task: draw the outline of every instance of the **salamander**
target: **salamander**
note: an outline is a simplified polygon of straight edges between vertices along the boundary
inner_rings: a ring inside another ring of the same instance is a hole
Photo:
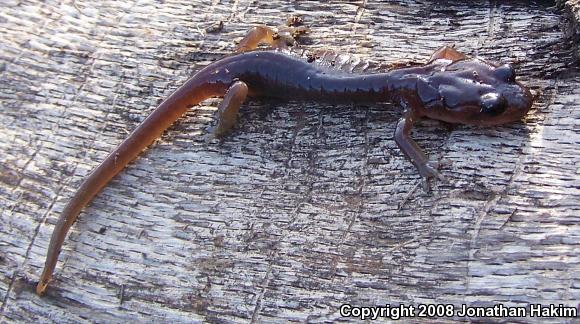
[[[402,117],[397,123],[394,138],[399,148],[416,168],[423,179],[441,178],[434,164],[430,162],[410,135],[413,124],[421,118],[426,117],[451,123],[479,125],[496,125],[517,121],[527,114],[533,104],[533,96],[527,88],[516,80],[516,74],[511,64],[496,65],[477,58],[471,58],[453,48],[445,46],[437,50],[425,64],[373,73],[358,74],[326,67],[318,63],[315,55],[305,59],[288,53],[288,48],[294,44],[294,37],[305,32],[304,28],[291,26],[278,31],[265,26],[254,27],[240,42],[236,53],[210,64],[196,73],[166,99],[117,147],[86,178],[65,207],[56,224],[51,238],[44,269],[36,290],[37,294],[42,295],[50,282],[66,235],[81,211],[110,180],[123,169],[191,107],[210,97],[224,97],[217,110],[217,124],[213,130],[213,136],[222,137],[231,131],[236,122],[239,108],[248,98],[261,97],[271,97],[286,100],[321,101],[345,103],[364,102],[391,102],[402,105],[403,110]],[[268,45],[269,49],[257,49],[262,44]]]

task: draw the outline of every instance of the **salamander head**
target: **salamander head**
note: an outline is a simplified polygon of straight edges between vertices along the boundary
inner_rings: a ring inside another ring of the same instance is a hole
[[[483,125],[497,125],[519,120],[526,115],[533,103],[533,97],[529,90],[516,80],[515,71],[511,65],[495,66],[479,59],[462,59],[453,62],[446,60],[438,60],[432,63],[433,71],[427,75],[419,76],[417,83],[417,93],[425,108],[424,114],[431,118],[456,123]]]

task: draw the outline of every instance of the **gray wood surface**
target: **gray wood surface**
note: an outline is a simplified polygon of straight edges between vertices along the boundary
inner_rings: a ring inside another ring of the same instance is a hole
[[[526,306],[531,303],[577,305],[580,298],[580,154],[580,75],[572,41],[559,9],[547,1],[361,1],[338,2],[298,1],[23,1],[3,0],[0,9],[0,321],[111,322],[139,321],[240,322],[328,321],[341,319],[338,309],[344,303],[360,306],[435,303]],[[516,62],[520,79],[541,94],[526,122],[493,128],[450,127],[434,121],[423,121],[413,135],[433,160],[442,162],[445,181],[436,184],[430,194],[420,190],[418,173],[396,148],[392,134],[401,110],[390,104],[351,107],[306,103],[252,102],[243,107],[238,129],[222,143],[206,143],[202,137],[213,122],[217,99],[195,108],[108,186],[82,214],[65,243],[54,282],[43,299],[32,292],[43,265],[48,242],[57,217],[81,180],[159,103],[195,71],[229,53],[249,28],[257,24],[277,25],[291,15],[301,15],[313,30],[302,42],[307,48],[339,50],[361,58],[394,62],[404,60],[425,61],[438,46],[454,44],[463,52],[502,62]]]

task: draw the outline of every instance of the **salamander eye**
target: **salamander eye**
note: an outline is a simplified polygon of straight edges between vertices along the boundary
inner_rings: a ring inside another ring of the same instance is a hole
[[[504,97],[499,95],[496,93],[488,93],[481,96],[481,102],[480,104],[481,108],[481,112],[494,116],[503,113],[507,107],[507,103]]]
[[[501,66],[496,68],[494,73],[497,78],[506,82],[512,83],[515,82],[516,75],[515,72],[514,68],[509,64],[505,64]]]

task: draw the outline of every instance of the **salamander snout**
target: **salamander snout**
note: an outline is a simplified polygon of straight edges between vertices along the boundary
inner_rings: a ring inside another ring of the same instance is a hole
[[[494,68],[489,83],[495,90],[496,96],[489,94],[482,96],[482,112],[493,115],[495,112],[497,116],[497,120],[490,119],[495,124],[514,121],[518,120],[525,116],[531,108],[533,103],[534,97],[526,86],[516,81],[516,72],[511,64],[505,64]],[[489,111],[485,109],[488,106],[493,107]]]
[[[497,85],[497,91],[502,99],[498,99],[496,105],[505,106],[505,108],[502,113],[500,113],[501,116],[496,123],[504,123],[519,120],[526,115],[531,108],[533,103],[534,97],[529,90],[529,89],[520,83],[515,81],[515,74],[513,81]]]

